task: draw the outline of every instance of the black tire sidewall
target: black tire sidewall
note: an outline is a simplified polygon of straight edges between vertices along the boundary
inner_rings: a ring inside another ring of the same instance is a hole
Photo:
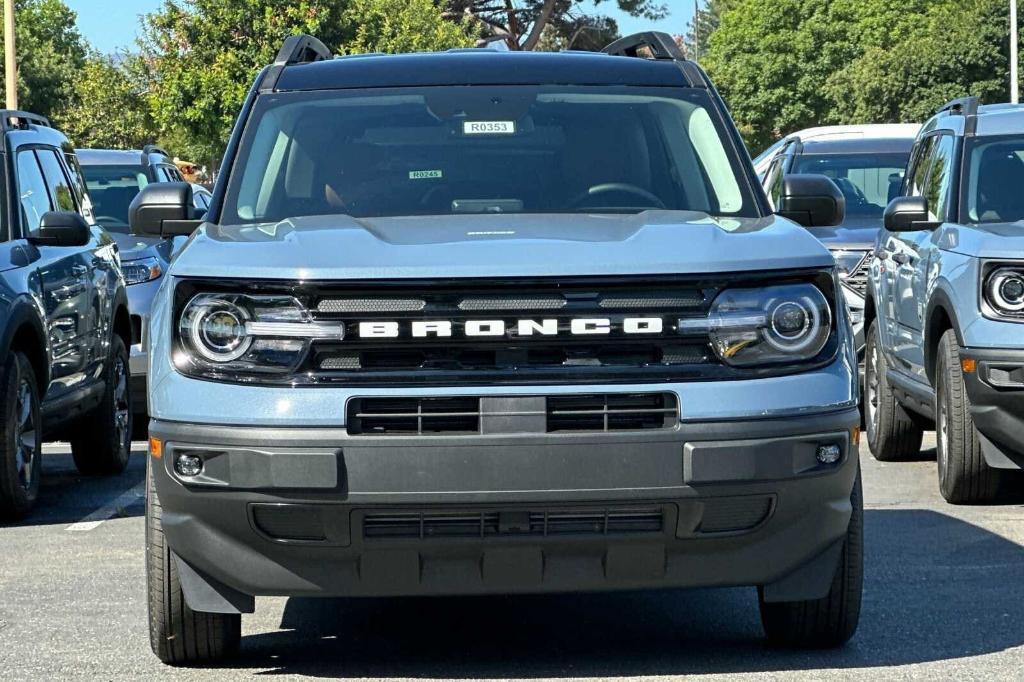
[[[0,515],[17,519],[26,515],[34,505],[38,497],[40,486],[42,450],[42,425],[39,392],[34,372],[27,358],[21,352],[11,352],[3,365],[0,388],[4,393],[3,399],[5,407],[0,435],[3,440],[2,461],[3,472],[0,476]],[[33,468],[32,482],[27,490],[20,484],[15,466],[15,451],[18,445],[14,439],[17,428],[15,411],[19,386],[24,378],[29,384],[36,439],[36,452]]]

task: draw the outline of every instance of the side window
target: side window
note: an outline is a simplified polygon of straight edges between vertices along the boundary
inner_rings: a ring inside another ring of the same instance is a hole
[[[782,165],[785,158],[783,155],[777,155],[771,162],[765,174],[764,183],[765,189],[770,203],[773,210],[778,209],[778,200],[781,193],[782,183],[783,178]]]
[[[49,194],[35,152],[31,150],[24,150],[17,153],[17,182],[21,213],[23,236],[27,236],[38,229],[43,214],[52,210]]]
[[[935,139],[932,151],[933,158],[924,188],[924,195],[928,201],[930,221],[946,221],[951,182],[954,175],[953,170],[955,147],[955,138],[951,135],[944,135]]]
[[[65,153],[64,157],[66,164],[78,202],[83,205],[85,204],[85,198],[88,196],[87,189],[81,169],[76,156],[70,153]]]
[[[37,153],[51,197],[56,211],[77,212],[78,208],[75,196],[75,191],[63,168],[56,150],[38,149]]]
[[[933,159],[933,151],[936,138],[932,136],[923,139],[916,145],[912,155],[912,159],[906,179],[907,184],[905,194],[909,196],[923,196],[926,178]]]
[[[154,168],[155,180],[157,182],[168,182],[169,180],[166,171],[163,166],[157,166]]]

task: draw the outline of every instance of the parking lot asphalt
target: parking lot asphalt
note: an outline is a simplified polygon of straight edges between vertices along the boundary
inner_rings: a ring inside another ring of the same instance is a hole
[[[0,527],[0,680],[87,679],[232,679],[266,675],[303,677],[468,679],[677,677],[686,676],[833,679],[1020,679],[1024,666],[1024,494],[995,507],[952,507],[938,496],[933,450],[916,463],[880,464],[862,450],[866,504],[866,565],[865,600],[859,632],[843,650],[815,652],[775,650],[762,643],[754,589],[736,589],[583,595],[438,599],[258,599],[256,614],[244,618],[241,655],[215,669],[174,670],[161,665],[149,650],[144,596],[143,507],[144,451],[139,443],[128,472],[117,478],[89,479],[78,476],[66,448],[47,445],[42,498],[35,515],[17,526]]]

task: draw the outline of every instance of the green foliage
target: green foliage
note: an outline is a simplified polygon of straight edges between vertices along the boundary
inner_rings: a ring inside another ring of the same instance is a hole
[[[60,0],[17,0],[16,5],[16,49],[19,68],[19,108],[48,116],[56,114],[73,94],[75,77],[86,61],[86,45],[76,27],[76,15]],[[0,92],[4,86],[4,76],[0,72]]]
[[[459,23],[444,20],[438,7],[433,0],[352,0],[343,15],[344,22],[355,28],[355,35],[342,46],[345,53],[360,53],[373,52],[396,53],[418,51],[435,51],[458,47],[471,47],[474,41],[469,32],[468,17]]]
[[[695,8],[695,13],[688,26],[688,33],[682,37],[682,45],[689,59],[700,60],[708,53],[710,37],[719,27],[722,13],[736,4],[736,0],[706,0],[704,6]]]
[[[137,57],[124,56],[118,58],[94,53],[88,56],[81,71],[77,75],[71,103],[54,115],[54,122],[78,147],[109,148],[138,148],[155,141],[155,129],[144,94],[146,86],[139,79]]]
[[[752,151],[763,148],[779,136],[804,127],[826,124],[921,121],[948,99],[974,93],[989,101],[1006,100],[1008,89],[1008,9],[1005,0],[731,0],[720,15],[720,26],[711,36],[704,63],[727,101]]]

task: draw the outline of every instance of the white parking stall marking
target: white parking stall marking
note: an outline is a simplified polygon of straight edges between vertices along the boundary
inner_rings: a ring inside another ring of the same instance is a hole
[[[108,504],[94,511],[79,521],[68,526],[65,530],[73,532],[86,532],[95,529],[105,521],[117,515],[122,510],[132,505],[145,496],[145,489],[144,482],[124,492]]]

